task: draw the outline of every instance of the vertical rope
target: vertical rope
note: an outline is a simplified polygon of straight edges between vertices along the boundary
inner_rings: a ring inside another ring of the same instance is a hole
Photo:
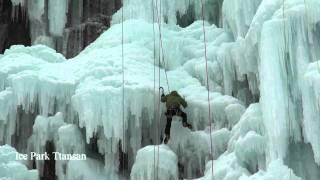
[[[156,77],[155,60],[156,62],[155,57],[155,36],[154,19],[154,0],[152,0],[152,12],[153,22],[152,20],[153,26],[153,41],[154,45],[153,50],[154,66],[154,87],[153,91],[154,95],[153,99],[154,101],[154,110],[153,114],[154,112],[153,118],[155,121],[156,117],[156,97],[155,93],[156,89],[156,84],[155,80],[156,82],[155,75]],[[156,169],[156,148],[154,145],[154,161],[153,159],[154,167],[154,173]]]
[[[155,21],[154,0],[152,0],[152,16],[153,20],[152,25],[153,23],[153,47],[154,69],[154,114],[153,118],[154,118],[156,124],[155,125],[157,126],[156,131],[156,142],[154,148],[154,172],[155,174],[157,170],[156,161],[156,145],[158,145],[158,132],[159,130],[157,120],[156,111],[157,107],[156,102],[156,69],[156,50],[155,33],[155,24],[154,26]],[[154,179],[156,179],[155,176],[154,174]]]
[[[288,92],[289,90],[289,82],[290,84],[289,77],[289,67],[286,65],[290,63],[286,61],[288,61],[290,57],[287,57],[287,49],[288,51],[287,42],[286,34],[285,9],[285,1],[287,0],[283,0],[282,14],[283,18],[283,27],[284,45],[284,58],[286,70],[287,78],[286,77],[287,81]],[[290,113],[290,98],[288,93],[287,98],[287,104],[288,108],[287,112],[288,118],[289,134],[288,141],[289,141],[288,148],[288,157],[289,171],[290,171],[289,175],[289,179],[291,180],[292,178],[291,160],[290,155],[291,154],[289,149],[292,137],[291,136],[292,133],[291,128],[292,125]]]
[[[162,40],[161,24],[162,18],[161,20],[162,16],[162,5],[161,0],[159,2],[159,11],[158,8],[158,3],[156,3],[157,15],[158,26],[159,34],[159,69],[161,65],[161,59],[164,66],[164,69],[165,75],[168,91],[169,93],[170,91],[169,82],[166,68],[166,64],[164,58],[165,60],[164,56],[164,52]],[[161,55],[162,53],[162,57]]]
[[[159,11],[159,15],[157,12],[158,19],[159,35],[159,79],[158,83],[159,89],[161,85],[160,66],[161,63],[160,60],[161,55],[160,50],[160,44],[162,48],[161,27],[161,0],[159,0],[160,7]],[[160,100],[159,98],[158,109],[159,112],[158,117],[157,127],[158,139],[159,137],[159,129],[161,117],[161,111]],[[157,155],[157,174],[156,179],[158,180],[159,178],[159,162],[160,156],[159,158],[160,152],[159,154],[160,148],[159,150],[160,146],[158,144]],[[166,79],[168,87],[169,90],[169,85],[167,77],[166,69],[164,69],[165,71]],[[162,49],[162,58],[164,54]],[[159,96],[160,94],[160,88],[159,90]],[[157,6],[157,10],[158,12],[158,8]]]
[[[126,148],[125,126],[125,106],[124,108],[125,101],[125,97],[124,99],[125,94],[124,89],[125,83],[124,78],[125,80],[124,73],[124,23],[124,0],[123,2],[122,0],[121,22],[122,20],[121,29],[121,53],[122,65],[121,63],[122,69],[122,123],[123,137],[122,148],[123,150],[122,157],[123,155],[122,160],[123,161],[122,163],[125,168],[125,156]],[[125,171],[123,171],[123,174],[125,178]]]
[[[203,27],[203,31],[204,39],[203,37],[204,45],[204,55],[205,59],[206,79],[207,92],[208,108],[208,119],[210,127],[210,152],[212,157],[211,166],[212,180],[214,180],[214,176],[213,163],[213,152],[212,135],[212,126],[211,113],[210,96],[209,84],[208,67],[207,51],[206,40],[205,22],[205,20],[204,5],[203,0],[201,0],[201,9],[202,13]]]
[[[162,42],[161,22],[162,14],[162,5],[161,0],[157,0],[156,3],[157,16],[159,35],[159,55],[158,59],[159,69],[158,73],[159,79],[158,84],[159,92],[158,92],[160,96],[161,78],[161,66],[160,68],[161,62],[161,56],[164,65],[164,69],[168,91],[170,91],[168,78],[165,66],[166,66],[164,60],[164,54]],[[160,130],[159,132],[160,126],[161,116],[162,112],[161,110],[160,97],[158,100],[158,111],[159,111],[157,120],[157,134],[159,138],[160,136]],[[160,151],[160,147],[158,144],[157,155],[157,164],[156,179],[158,180],[159,178],[159,167]],[[159,4],[159,10],[158,7],[158,2]]]

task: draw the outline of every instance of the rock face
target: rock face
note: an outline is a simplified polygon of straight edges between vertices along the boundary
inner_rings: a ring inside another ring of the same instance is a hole
[[[21,7],[19,6],[15,8],[17,9],[15,18],[12,18],[13,9],[12,4],[10,0],[0,0],[0,53],[3,53],[5,49],[9,48],[12,45],[17,44],[30,45],[31,41],[29,33],[28,21],[25,17],[25,12],[23,12]]]
[[[89,44],[95,40],[103,31],[110,27],[110,23],[112,14],[116,12],[122,5],[120,1],[116,0],[71,0],[69,3],[68,17],[66,27],[64,31],[62,44],[59,44],[58,49],[60,52],[62,47],[62,51],[68,58],[76,55],[84,48]]]
[[[17,44],[29,45],[34,44],[44,44],[57,50],[57,51],[62,53],[68,58],[74,57],[76,55],[89,44],[95,40],[103,31],[110,27],[111,16],[122,6],[122,2],[117,0],[72,0],[66,1],[36,0],[22,1],[13,3],[9,0],[0,0],[0,52],[2,53],[12,45]],[[62,26],[61,33],[58,29]],[[62,2],[68,2],[65,4]]]

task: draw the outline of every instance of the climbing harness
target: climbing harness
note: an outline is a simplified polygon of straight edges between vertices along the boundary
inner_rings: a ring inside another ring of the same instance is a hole
[[[211,113],[210,96],[209,83],[208,66],[207,52],[206,39],[206,34],[204,20],[205,22],[204,11],[204,4],[203,0],[201,0],[201,7],[203,24],[203,32],[204,38],[203,37],[204,46],[204,55],[205,59],[206,79],[207,91],[208,109],[208,119],[210,127],[210,151],[212,159],[211,164],[211,166],[212,180],[214,180],[214,176],[213,163],[213,152],[212,135],[212,126]]]
[[[181,115],[181,111],[180,113],[179,109],[173,107],[169,107],[165,113],[165,114],[167,118],[171,118],[176,115],[178,116]]]

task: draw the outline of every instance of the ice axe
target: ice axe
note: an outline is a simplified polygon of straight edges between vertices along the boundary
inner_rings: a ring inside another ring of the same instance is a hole
[[[164,88],[163,87],[159,87],[159,91],[163,92],[161,93],[164,94]]]

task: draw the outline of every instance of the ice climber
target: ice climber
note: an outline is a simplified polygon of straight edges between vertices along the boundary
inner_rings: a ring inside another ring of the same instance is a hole
[[[189,127],[187,128],[192,129],[192,125],[187,122],[187,114],[180,109],[180,106],[183,106],[185,109],[187,106],[187,102],[176,92],[178,91],[172,91],[170,94],[166,95],[162,92],[161,98],[161,102],[165,102],[167,110],[165,114],[167,118],[167,121],[165,129],[165,136],[164,143],[166,144],[170,138],[170,131],[172,119],[173,116],[178,116],[182,117],[182,125],[185,127]]]

